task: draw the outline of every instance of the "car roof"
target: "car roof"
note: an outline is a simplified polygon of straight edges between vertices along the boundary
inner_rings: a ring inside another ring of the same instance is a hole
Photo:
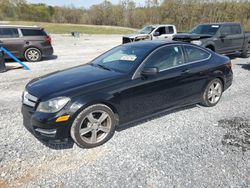
[[[153,40],[151,41],[144,41],[134,42],[123,44],[125,46],[131,46],[139,48],[142,48],[146,46],[153,49],[156,48],[160,47],[161,46],[175,44],[187,44],[187,43],[179,41],[171,41],[157,40]],[[190,44],[189,42],[188,44]]]
[[[145,25],[148,26],[156,27],[167,26],[171,26],[175,27],[175,25],[169,24],[154,24],[152,25]]]
[[[34,29],[43,29],[37,26],[33,26],[21,25],[1,25],[0,23],[0,28],[19,28]]]
[[[232,25],[239,24],[241,23],[235,22],[219,22],[215,23],[217,22],[213,23],[214,22],[210,23],[203,23],[198,25]]]

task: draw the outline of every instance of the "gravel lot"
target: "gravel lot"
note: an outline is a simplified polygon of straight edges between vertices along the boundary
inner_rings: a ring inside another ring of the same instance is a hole
[[[161,115],[144,122],[117,130],[113,138],[103,146],[88,150],[81,149],[74,145],[73,148],[56,150],[47,147],[34,138],[22,125],[21,106],[21,94],[27,82],[36,77],[55,71],[85,63],[108,49],[121,43],[121,36],[94,36],[86,35],[79,38],[73,38],[69,36],[54,35],[53,40],[56,56],[39,63],[28,63],[32,70],[12,69],[0,76],[0,187],[128,187],[250,187],[250,59],[232,58],[235,79],[232,87],[224,93],[222,100],[216,107],[208,108],[197,106],[179,110],[175,112]],[[8,64],[8,68],[13,68],[12,64]]]

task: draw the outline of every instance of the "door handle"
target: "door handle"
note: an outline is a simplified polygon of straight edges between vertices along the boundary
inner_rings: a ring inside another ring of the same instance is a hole
[[[190,70],[188,69],[186,69],[182,71],[182,75],[185,74],[189,74],[190,72]]]
[[[165,38],[168,38],[168,36],[165,36]]]

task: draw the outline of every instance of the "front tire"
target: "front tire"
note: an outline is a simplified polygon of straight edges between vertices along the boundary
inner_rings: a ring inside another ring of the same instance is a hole
[[[40,50],[36,48],[28,48],[25,52],[25,53],[24,55],[26,60],[30,62],[37,62],[41,60],[42,59],[42,55]]]
[[[203,96],[202,100],[201,105],[208,107],[210,107],[214,106],[220,101],[223,91],[223,85],[220,79],[217,78],[211,81],[210,81],[205,90],[203,94]]]
[[[70,131],[71,136],[74,141],[79,147],[84,148],[91,148],[99,146],[103,144],[109,140],[113,135],[115,131],[115,124],[116,126],[115,116],[113,112],[108,106],[101,104],[95,104],[97,105],[93,105],[86,108],[78,115],[74,121]]]

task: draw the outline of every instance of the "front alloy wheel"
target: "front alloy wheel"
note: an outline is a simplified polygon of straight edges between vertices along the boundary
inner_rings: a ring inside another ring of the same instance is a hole
[[[71,136],[77,145],[83,148],[92,148],[103,144],[109,140],[113,135],[115,130],[115,119],[113,111],[108,107],[106,105],[100,104],[96,104],[98,105],[93,105],[85,109],[78,115],[73,124],[71,130]]]
[[[203,100],[201,104],[208,107],[214,106],[218,103],[221,98],[223,91],[223,85],[220,79],[214,79],[208,84],[204,92],[203,96]]]

